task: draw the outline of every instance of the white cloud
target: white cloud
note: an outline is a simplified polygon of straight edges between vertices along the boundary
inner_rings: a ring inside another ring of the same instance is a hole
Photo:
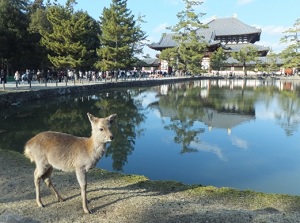
[[[259,108],[257,112],[256,110],[256,117],[262,120],[273,120],[275,119],[275,115],[273,110],[269,110],[265,108],[260,108],[260,110]]]
[[[164,31],[166,31],[166,27],[168,27],[168,23],[163,23],[161,24],[160,24],[156,27],[155,27],[153,31],[155,32],[153,33],[160,33]]]
[[[254,26],[259,28],[262,30],[261,39],[257,44],[262,45],[268,47],[270,47],[275,53],[279,53],[280,52],[287,47],[287,44],[280,43],[280,39],[285,36],[283,32],[287,30],[289,28],[284,26],[266,25],[268,26]]]
[[[277,40],[273,40],[267,39],[263,41],[259,41],[258,43],[255,43],[262,46],[268,47],[275,53],[279,53],[283,51],[288,45],[289,44],[284,43],[280,43],[280,39],[278,38]]]
[[[234,137],[231,138],[232,144],[242,149],[246,150],[248,147],[248,142],[244,140],[234,136]]]
[[[209,152],[214,154],[220,159],[223,161],[227,161],[227,158],[223,155],[222,150],[222,149],[217,146],[204,143],[205,142],[201,143],[198,143],[194,141],[192,141],[190,145],[192,146],[190,147],[197,149],[198,151],[205,152]]]
[[[273,34],[279,35],[283,36],[283,32],[287,30],[289,28],[287,27],[281,26],[269,25],[267,26],[263,26],[259,28],[261,28],[263,33],[270,34],[270,35]]]
[[[250,3],[254,1],[255,0],[238,0],[237,3],[239,5],[245,5]]]

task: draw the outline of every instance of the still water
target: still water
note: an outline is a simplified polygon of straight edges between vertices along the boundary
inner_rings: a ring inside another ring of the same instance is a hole
[[[197,81],[158,86],[149,88],[119,89],[114,89],[77,96],[62,97],[47,101],[37,101],[5,110],[0,111],[0,148],[22,152],[24,143],[32,136],[44,130],[60,131],[82,136],[90,135],[90,126],[86,113],[89,112],[96,116],[103,117],[114,113],[118,114],[117,122],[113,125],[112,131],[116,139],[107,146],[105,157],[98,162],[97,167],[112,171],[118,171],[123,173],[144,175],[153,180],[174,180],[189,184],[213,185],[219,187],[231,187],[241,189],[248,189],[270,193],[279,193],[300,195],[300,86],[300,82],[277,80],[201,80]]]

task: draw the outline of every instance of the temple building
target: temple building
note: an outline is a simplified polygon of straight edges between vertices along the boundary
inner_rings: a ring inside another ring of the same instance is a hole
[[[208,49],[202,61],[202,65],[205,69],[209,69],[210,55],[220,47],[224,47],[225,53],[237,52],[239,51],[244,47],[251,46],[255,47],[257,51],[261,57],[265,57],[270,49],[266,47],[256,44],[256,42],[260,41],[261,30],[246,24],[237,19],[235,15],[234,17],[222,18],[214,18],[205,25],[209,28],[200,29],[197,31],[199,36],[203,36],[204,41],[208,44]],[[178,44],[173,40],[174,33],[170,33],[166,34],[163,34],[159,42],[147,45],[152,49],[159,51],[161,51],[167,48],[173,48]],[[168,70],[168,65],[161,61],[161,70]],[[227,66],[232,66],[232,62]],[[230,57],[228,61],[232,61]],[[234,65],[238,66],[237,64]]]

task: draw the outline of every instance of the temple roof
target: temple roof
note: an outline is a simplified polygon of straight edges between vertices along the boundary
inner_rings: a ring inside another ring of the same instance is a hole
[[[147,45],[151,48],[156,49],[160,49],[171,48],[177,45],[176,41],[172,38],[177,34],[173,33],[164,33],[158,43],[154,43]],[[205,29],[205,30],[198,31],[199,36],[202,36],[204,42],[208,43],[209,46],[217,45],[220,44],[220,41],[215,41],[213,37],[215,37],[215,33],[208,30]]]
[[[140,59],[136,64],[136,66],[151,67],[158,67],[160,64],[160,60],[157,58],[142,58],[144,59]]]
[[[159,66],[160,62],[161,61],[157,58],[145,58],[141,60],[148,66]]]
[[[221,36],[252,35],[256,35],[252,43],[260,40],[261,29],[256,28],[248,25],[242,22],[235,17],[230,17],[228,18],[215,18],[211,21],[206,24],[208,28],[204,28],[197,31],[198,35],[203,37],[203,41],[207,43],[210,46],[221,44],[221,41],[216,38]],[[161,38],[159,42],[150,44],[148,46],[153,49],[160,50],[173,47],[177,45],[172,36],[177,35],[174,33],[164,33]]]
[[[157,43],[155,43],[149,44],[150,48],[157,48],[155,47],[164,48],[169,48],[173,47],[177,45],[174,39],[173,40],[173,36],[176,34],[172,33],[168,34],[164,33],[161,38],[159,42]]]
[[[228,57],[230,58],[227,58],[225,62],[228,64],[240,64],[242,63],[238,61],[232,57]],[[265,64],[270,63],[270,59],[268,57],[264,56],[256,58],[263,64]],[[283,64],[283,60],[281,58],[277,57],[275,61],[275,62],[277,65],[281,65]],[[258,62],[252,61],[245,63],[248,65],[254,65]]]
[[[247,43],[241,43],[243,44],[239,43],[241,44],[227,44],[225,48],[225,52],[239,52],[242,48],[250,46],[253,47],[259,52],[263,53],[263,54],[265,57],[264,53],[265,54],[271,49],[268,47],[263,46],[255,44]]]
[[[248,25],[242,22],[235,17],[229,17],[227,18],[216,18],[211,21],[208,24],[207,22],[208,30],[214,31],[216,34],[216,36],[224,36],[241,35],[256,34],[260,34],[262,29],[258,29],[254,27]]]

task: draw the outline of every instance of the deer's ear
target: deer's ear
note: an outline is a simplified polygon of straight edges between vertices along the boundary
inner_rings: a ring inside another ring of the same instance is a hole
[[[91,123],[92,122],[96,119],[95,118],[92,114],[88,113],[87,114],[88,117]]]
[[[107,118],[110,123],[113,123],[117,116],[117,114],[113,114],[108,117]]]

